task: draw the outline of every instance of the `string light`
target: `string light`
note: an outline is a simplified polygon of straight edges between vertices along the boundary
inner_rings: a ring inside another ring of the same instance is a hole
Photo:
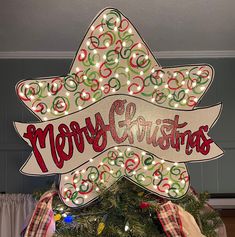
[[[51,92],[46,93],[49,95],[47,96],[51,96],[52,95]]]
[[[133,91],[130,91],[129,94],[132,95],[133,95]]]
[[[166,161],[162,159],[161,162],[162,164]]]
[[[102,32],[103,30],[102,26],[101,28],[100,26],[99,31]]]
[[[173,105],[175,106],[174,107],[176,108],[180,105],[177,103]]]
[[[83,79],[86,80],[87,78],[86,74],[85,76],[84,74]]]
[[[107,47],[111,46],[110,45],[109,42],[106,42],[105,45]]]
[[[78,110],[81,110],[82,108],[83,107],[79,105],[78,108]]]
[[[103,59],[106,60],[107,56],[106,58],[106,55],[103,55]]]
[[[90,46],[90,41],[87,41],[86,44],[88,46]]]
[[[134,52],[133,57],[134,58],[136,58],[136,54]]]
[[[116,72],[115,77],[118,78],[119,76],[118,72],[117,74]]]
[[[92,32],[95,28],[94,26],[91,26],[91,27]]]
[[[185,81],[182,81],[181,84],[184,85],[185,83]]]
[[[36,110],[36,107],[34,106],[33,105],[32,110]]]
[[[124,228],[125,232],[127,232],[130,228],[129,227],[129,223],[127,222]]]
[[[66,176],[65,175],[64,180],[68,180],[69,178],[70,177]]]
[[[114,31],[117,31],[119,29],[116,27],[114,27]]]
[[[190,74],[189,73],[189,71],[186,71],[186,75]]]
[[[160,76],[161,79],[164,75],[163,73],[160,73],[159,77]]]
[[[113,87],[112,92],[115,93],[116,91],[115,87],[114,89]]]
[[[146,152],[144,151],[143,150],[141,154],[144,156],[146,155]]]
[[[171,93],[170,95],[169,93],[168,98],[172,98],[173,97]]]
[[[44,117],[43,120],[46,121],[49,119],[46,117]]]
[[[106,13],[105,15],[104,13],[103,18],[106,19],[107,17]]]
[[[68,111],[65,111],[64,114],[67,115],[68,115]]]
[[[177,75],[176,71],[173,75],[173,77],[176,77]]]
[[[100,67],[100,63],[96,63],[96,67]]]
[[[68,92],[66,92],[66,96],[69,96],[71,94]]]
[[[155,98],[151,98],[151,102],[154,102],[155,100]]]
[[[119,22],[120,22],[120,18],[116,18],[116,21]]]
[[[200,70],[196,73],[199,75],[203,72]]]
[[[154,89],[158,89],[158,86],[156,85],[155,84]]]
[[[115,62],[116,63],[118,63],[118,59],[116,57]]]
[[[138,48],[141,48],[141,43],[138,43]]]
[[[81,57],[84,58],[85,56],[85,54],[83,53],[81,53]]]
[[[205,87],[203,86],[201,87],[200,88],[201,91],[205,90]]]
[[[25,86],[28,90],[29,86],[27,83]]]
[[[94,54],[97,54],[97,50],[95,48],[93,51]]]
[[[89,161],[92,163],[93,161],[92,157]]]
[[[41,82],[39,82],[39,86],[42,87],[43,85],[43,83]]]
[[[140,75],[143,75],[144,74],[143,71],[140,71]]]
[[[185,99],[181,102],[184,104],[186,104],[187,100]]]
[[[132,29],[130,27],[128,31],[131,35],[132,32]]]
[[[189,93],[189,89],[186,89],[185,92],[186,94]]]
[[[163,87],[168,88],[168,84],[167,84]]]
[[[127,85],[130,85],[130,80],[128,80],[127,83]]]

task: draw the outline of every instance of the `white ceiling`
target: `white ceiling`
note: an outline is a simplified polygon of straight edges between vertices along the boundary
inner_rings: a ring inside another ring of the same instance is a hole
[[[113,1],[101,0],[0,0],[0,51],[72,51],[76,50],[85,33],[88,26],[97,13],[103,8],[109,6],[115,7],[122,11],[132,22],[153,51],[174,51],[227,50],[235,50],[235,0],[117,0]]]

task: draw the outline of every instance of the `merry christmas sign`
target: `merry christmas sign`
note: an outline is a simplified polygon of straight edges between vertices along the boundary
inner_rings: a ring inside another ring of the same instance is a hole
[[[21,101],[41,120],[35,123],[15,123],[15,127],[20,136],[32,147],[32,153],[20,170],[24,174],[38,176],[60,174],[60,195],[65,204],[71,207],[80,207],[86,205],[98,197],[100,184],[107,188],[122,177],[127,178],[136,184],[157,195],[167,198],[178,199],[185,195],[189,187],[189,175],[185,163],[195,161],[200,162],[216,158],[222,155],[223,151],[219,148],[208,134],[221,113],[221,104],[203,108],[196,108],[197,104],[212,82],[213,78],[213,68],[208,65],[192,65],[176,67],[161,67],[156,60],[148,47],[129,20],[116,9],[108,8],[99,13],[90,26],[81,44],[68,74],[64,76],[32,79],[22,81],[17,84],[16,91]]]

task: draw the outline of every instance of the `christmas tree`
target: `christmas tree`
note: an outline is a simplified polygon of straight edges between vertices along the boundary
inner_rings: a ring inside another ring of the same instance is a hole
[[[70,208],[63,204],[57,196],[54,200],[53,203],[54,218],[56,223],[56,228],[55,237],[69,237],[82,236],[93,237],[97,236],[122,237],[161,237],[166,236],[157,214],[159,212],[160,206],[165,200],[150,193],[133,184],[124,178],[107,190],[103,187],[100,187],[100,198],[87,207],[79,209]],[[216,230],[222,223],[217,211],[216,211],[211,208],[206,208],[207,204],[206,203],[209,197],[208,193],[204,193],[197,195],[191,190],[182,200],[174,201],[174,203],[181,206],[187,211],[192,214],[204,235],[208,237],[216,237],[217,233]],[[38,200],[45,190],[34,192],[34,197]]]

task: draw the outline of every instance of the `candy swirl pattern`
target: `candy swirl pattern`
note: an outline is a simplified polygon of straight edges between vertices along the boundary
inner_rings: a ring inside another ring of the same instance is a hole
[[[189,184],[189,178],[185,164],[172,163],[161,160],[152,154],[143,151],[141,152],[138,148],[122,146],[112,148],[91,160],[78,169],[73,171],[67,175],[63,175],[60,182],[60,193],[63,200],[68,206],[75,207],[83,206],[98,197],[101,185],[107,188],[114,183],[113,182],[125,177],[127,178],[136,184],[151,192],[157,193],[159,196],[166,197],[173,199],[176,199],[183,196],[187,192]]]
[[[139,97],[146,100],[168,108],[191,109],[195,106],[211,82],[213,72],[211,67],[203,65],[176,67],[178,68],[164,68],[160,67],[150,51],[128,19],[121,14],[118,10],[112,9],[107,9],[100,14],[94,21],[88,31],[75,57],[70,73],[67,76],[44,79],[21,81],[16,87],[17,93],[22,101],[33,110],[35,114],[43,120],[48,120],[57,118],[82,109],[106,96],[114,93],[119,94],[128,94]]]

